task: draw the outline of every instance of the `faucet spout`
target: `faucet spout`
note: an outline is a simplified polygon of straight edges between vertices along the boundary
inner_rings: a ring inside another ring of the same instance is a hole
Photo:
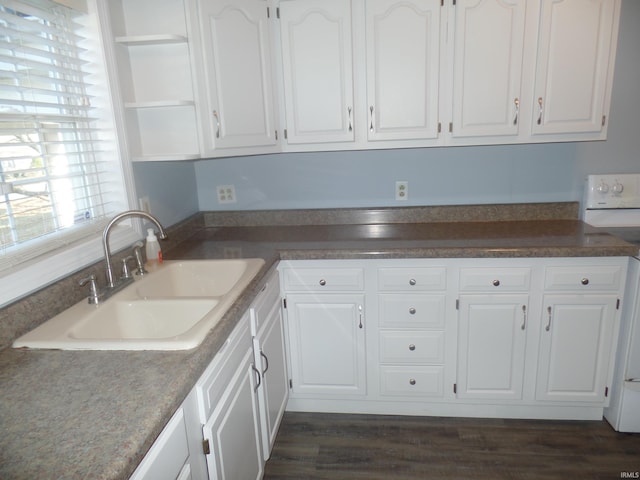
[[[159,239],[166,239],[167,235],[164,228],[156,217],[144,211],[138,210],[129,210],[121,213],[112,218],[105,228],[102,235],[102,241],[105,259],[105,263],[107,280],[107,288],[112,289],[115,285],[111,261],[111,253],[109,245],[109,236],[113,226],[123,219],[131,217],[139,217],[144,218],[155,224],[159,231]]]

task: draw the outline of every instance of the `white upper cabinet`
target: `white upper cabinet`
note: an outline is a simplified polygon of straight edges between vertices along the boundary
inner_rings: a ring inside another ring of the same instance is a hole
[[[438,100],[439,92],[440,28],[442,7],[439,0],[413,0],[407,1],[367,0],[365,4],[366,14],[366,50],[367,136],[368,140],[432,139],[438,136],[439,105]]]
[[[354,138],[353,117],[354,113],[351,14],[351,2],[346,0],[313,0],[295,1],[280,1],[279,6],[285,112],[288,143],[352,142]]]
[[[525,2],[521,0],[458,0],[454,8],[453,77],[453,100],[451,136],[459,137],[517,135],[519,130],[522,95],[521,85],[523,64],[525,29]]]
[[[271,57],[271,39],[267,6],[265,0],[199,0],[198,5],[198,18],[201,40],[202,67],[204,76],[203,101],[201,120],[203,132],[203,154],[212,154],[221,149],[244,147],[271,146],[277,144],[275,122]]]
[[[535,83],[532,131],[533,135],[544,134],[591,133],[591,139],[605,139],[607,116],[617,32],[618,3],[610,0],[541,0],[537,66],[535,74]]]

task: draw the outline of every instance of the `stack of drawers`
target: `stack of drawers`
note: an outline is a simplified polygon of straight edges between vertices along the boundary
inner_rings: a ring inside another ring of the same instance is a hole
[[[391,268],[379,268],[377,277],[379,309],[379,348],[380,396],[387,397],[414,399],[418,397],[442,397],[444,393],[444,340],[446,284],[446,267],[393,267]]]

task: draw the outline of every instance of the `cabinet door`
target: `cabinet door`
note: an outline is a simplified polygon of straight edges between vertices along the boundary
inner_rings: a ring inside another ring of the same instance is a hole
[[[270,37],[266,3],[262,0],[210,0],[199,2],[199,15],[202,40],[204,74],[206,79],[205,95],[207,104],[202,115],[205,130],[204,141],[206,149],[210,152],[219,149],[238,147],[267,146],[276,144],[274,116]]]
[[[605,398],[613,333],[615,325],[615,316],[617,297],[610,295],[549,295],[544,297],[544,320],[541,334],[536,398],[540,400],[604,402]]]
[[[257,396],[255,391],[257,383],[258,373],[252,362],[253,352],[248,350],[241,365],[236,372],[225,393],[208,421],[203,428],[204,439],[208,442],[210,453],[206,454],[209,473],[209,478],[217,480],[235,480],[239,479],[254,480],[261,479],[263,474],[263,461],[261,444]]]
[[[289,0],[280,2],[280,17],[283,71],[284,77],[287,138],[288,143],[350,142],[354,140],[353,117],[353,83],[351,5],[347,0]]]
[[[287,300],[287,318],[291,366],[292,394],[330,394],[344,396],[362,395],[366,394],[365,337],[364,295],[334,294],[310,294],[308,295],[288,295]]]
[[[603,130],[605,105],[609,70],[615,66],[610,58],[612,42],[617,41],[613,37],[616,2],[611,0],[542,0],[538,45],[538,56],[535,80],[532,134],[599,132]]]
[[[269,458],[286,406],[289,394],[282,315],[279,300],[273,307],[255,341],[255,361],[261,370],[262,382],[258,391],[260,402],[260,415],[262,431],[263,454],[265,459]]]
[[[458,398],[499,399],[520,399],[522,395],[526,338],[528,297],[524,295],[462,295],[459,301],[459,321],[458,368],[456,394]]]
[[[525,0],[458,0],[453,10],[455,17],[454,38],[453,109],[453,123],[451,131],[453,137],[518,135],[525,24]]]
[[[366,41],[368,117],[368,140],[423,139],[432,139],[438,137],[438,109],[441,5],[439,0],[413,0],[409,1],[367,0],[365,4],[366,12]]]

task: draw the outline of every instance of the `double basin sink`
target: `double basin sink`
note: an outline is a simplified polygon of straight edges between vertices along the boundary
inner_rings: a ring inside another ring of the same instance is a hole
[[[13,347],[41,348],[71,350],[182,350],[194,348],[200,344],[208,333],[220,320],[264,265],[264,259],[247,259],[166,261],[150,273],[138,279],[113,296],[97,305],[91,305],[85,300],[76,304],[15,341]]]

